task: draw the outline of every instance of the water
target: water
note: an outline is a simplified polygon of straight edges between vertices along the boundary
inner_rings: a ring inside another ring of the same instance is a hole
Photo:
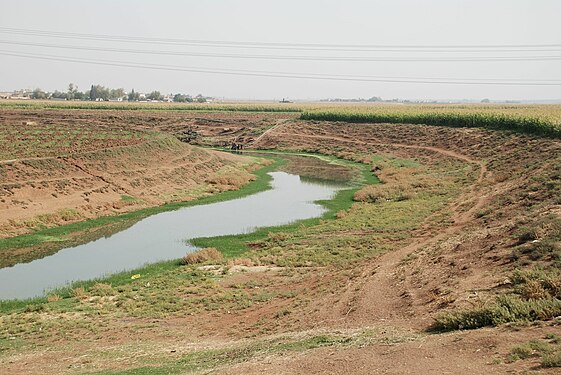
[[[272,189],[239,199],[185,208],[175,211],[160,213],[142,220],[129,228],[108,237],[99,239],[82,245],[62,250],[53,255],[27,263],[18,264],[12,267],[0,269],[0,299],[28,298],[44,295],[45,291],[66,285],[74,281],[91,279],[122,271],[134,269],[146,264],[164,260],[177,259],[196,248],[186,242],[192,238],[247,233],[261,227],[276,226],[322,215],[326,210],[313,201],[331,199],[341,185],[302,179],[298,176],[282,172],[272,172]]]

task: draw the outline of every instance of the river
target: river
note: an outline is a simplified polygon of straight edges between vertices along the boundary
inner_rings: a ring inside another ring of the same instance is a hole
[[[297,175],[281,172],[271,172],[272,180],[270,190],[234,200],[183,208],[178,210],[160,213],[149,217],[118,233],[81,245],[64,249],[52,255],[26,263],[21,263],[14,266],[0,269],[0,299],[20,299],[41,296],[50,290],[64,286],[75,281],[99,278],[113,273],[135,269],[149,263],[180,258],[189,252],[197,249],[187,241],[194,238],[248,233],[258,228],[282,225],[299,220],[321,216],[326,209],[313,201],[331,199],[337,191],[344,187],[339,183],[326,183],[304,179]]]

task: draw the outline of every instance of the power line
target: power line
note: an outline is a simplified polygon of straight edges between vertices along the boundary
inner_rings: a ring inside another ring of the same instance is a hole
[[[245,41],[209,40],[147,37],[133,36],[119,36],[103,34],[96,34],[50,31],[42,30],[0,27],[0,33],[21,35],[71,39],[139,43],[162,44],[201,46],[212,47],[277,49],[300,50],[358,51],[365,51],[385,49],[394,51],[410,51],[429,52],[418,50],[427,49],[440,51],[447,50],[471,52],[475,49],[481,50],[536,49],[551,48],[560,48],[561,44],[554,43],[548,44],[503,44],[481,45],[400,45],[378,44],[342,44],[308,43],[265,42]]]
[[[389,57],[385,56],[379,57],[355,56],[308,56],[298,55],[261,55],[212,53],[196,52],[172,51],[134,49],[80,46],[53,44],[30,42],[20,42],[0,40],[0,44],[6,44],[22,46],[31,46],[75,50],[110,52],[155,55],[202,57],[244,59],[279,60],[321,61],[358,62],[493,62],[516,61],[554,61],[561,60],[561,56],[497,56],[475,57],[431,57],[427,58],[405,57]]]
[[[113,61],[90,59],[84,59],[71,57],[22,53],[11,51],[4,51],[0,50],[0,55],[46,60],[89,64],[94,65],[112,66],[167,71],[192,72],[199,73],[244,76],[320,80],[396,83],[436,84],[459,85],[492,85],[515,86],[561,86],[561,82],[541,82],[519,81],[486,81],[475,79],[452,80],[450,79],[433,79],[405,77],[399,78],[364,76],[306,73],[278,72],[257,71],[226,69],[215,69],[196,67],[186,67],[170,65],[152,64],[118,61]]]

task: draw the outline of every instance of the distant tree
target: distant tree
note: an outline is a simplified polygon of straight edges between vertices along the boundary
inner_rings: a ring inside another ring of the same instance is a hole
[[[97,93],[99,98],[104,100],[105,101],[109,100],[111,96],[110,95],[111,90],[101,85],[96,85],[96,87]]]
[[[382,100],[382,98],[380,97],[374,96],[370,98],[366,101],[371,102],[381,102]]]
[[[490,99],[486,98],[482,100],[481,99],[481,103],[490,103]]]
[[[152,91],[147,97],[147,99],[152,100],[163,100],[163,97],[159,91]]]
[[[72,83],[69,83],[68,87],[67,94],[66,98],[69,100],[75,99],[75,97],[78,91],[78,87]]]
[[[37,88],[32,92],[31,97],[33,99],[46,99],[47,97],[47,93],[46,93],[42,90],[39,88]]]
[[[140,94],[136,92],[135,91],[133,88],[132,90],[128,95],[128,100],[131,101],[138,101],[140,97]]]
[[[90,100],[95,101],[98,97],[97,90],[96,86],[92,85],[90,89],[89,94]]]
[[[111,99],[115,99],[122,98],[125,96],[125,92],[123,88],[116,88],[118,89],[113,89],[109,90],[109,98]]]
[[[207,99],[200,94],[198,94],[195,98],[195,100],[199,103],[203,103],[207,102]]]
[[[59,90],[55,90],[51,95],[51,98],[58,99],[62,99],[66,100],[67,98],[67,93],[58,91]]]
[[[92,85],[89,94],[90,100],[94,101],[99,99],[106,100],[104,101],[109,100],[111,92],[111,90],[101,85]]]
[[[78,100],[82,100],[80,101],[87,100],[89,98],[89,94],[83,93],[85,92],[76,91],[74,94],[73,99]]]
[[[185,95],[179,93],[174,95],[173,100],[175,102],[186,102],[186,98],[187,99]]]

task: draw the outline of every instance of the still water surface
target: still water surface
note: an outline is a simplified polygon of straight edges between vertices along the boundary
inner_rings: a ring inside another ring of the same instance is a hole
[[[333,184],[304,180],[298,176],[282,172],[272,172],[272,189],[239,199],[185,208],[153,215],[116,234],[78,246],[61,250],[53,255],[27,263],[18,264],[12,267],[0,269],[0,299],[28,298],[42,295],[50,289],[63,286],[73,281],[93,279],[117,272],[134,269],[146,264],[164,260],[177,259],[196,249],[186,241],[194,238],[247,233],[261,227],[275,226],[322,215],[326,209],[313,201],[331,199],[335,193],[344,187],[340,184]]]

